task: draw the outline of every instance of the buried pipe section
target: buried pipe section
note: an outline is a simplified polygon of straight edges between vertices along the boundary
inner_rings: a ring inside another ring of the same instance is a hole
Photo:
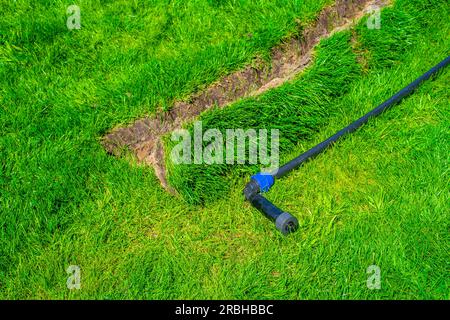
[[[364,124],[371,118],[379,115],[389,108],[408,96],[422,83],[447,66],[450,62],[450,55],[448,57],[435,66],[404,88],[390,98],[374,109],[328,138],[307,151],[301,154],[276,170],[270,173],[259,173],[251,177],[251,179],[245,187],[243,192],[246,199],[254,207],[264,214],[268,218],[275,223],[276,227],[282,234],[286,235],[294,231],[298,228],[298,221],[294,216],[289,213],[285,212],[266,199],[262,194],[268,191],[273,185],[276,179],[280,178],[300,166],[305,162],[313,158],[330,146],[339,139],[347,134],[352,133]]]

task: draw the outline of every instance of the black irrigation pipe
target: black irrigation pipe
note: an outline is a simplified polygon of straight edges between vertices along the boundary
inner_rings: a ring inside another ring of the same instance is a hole
[[[244,188],[244,194],[246,199],[257,209],[276,224],[276,228],[285,235],[298,229],[298,220],[290,214],[280,209],[260,194],[269,190],[277,179],[287,174],[300,166],[305,162],[313,158],[330,146],[339,139],[347,134],[352,133],[364,124],[371,118],[379,115],[389,108],[396,104],[409,95],[422,83],[447,66],[450,62],[450,55],[448,57],[432,68],[414,81],[377,107],[327,139],[270,173],[259,173],[251,177],[251,179]]]

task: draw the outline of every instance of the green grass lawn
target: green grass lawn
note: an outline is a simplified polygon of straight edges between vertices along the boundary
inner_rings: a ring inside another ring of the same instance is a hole
[[[279,235],[274,226],[243,200],[242,190],[249,176],[234,173],[220,197],[199,206],[169,195],[160,187],[152,169],[108,156],[99,143],[99,138],[113,126],[162,109],[231,71],[238,69],[258,54],[267,54],[270,48],[296,29],[295,17],[306,25],[328,1],[266,1],[256,4],[250,1],[156,1],[145,4],[120,1],[81,1],[82,29],[67,32],[65,10],[70,1],[0,1],[0,169],[0,298],[90,298],[111,299],[130,298],[163,299],[181,298],[278,299],[320,298],[341,299],[417,298],[449,299],[449,265],[450,251],[448,191],[450,71],[446,70],[435,79],[426,83],[412,96],[287,177],[278,181],[267,197],[300,219],[300,231],[287,237]],[[361,53],[368,62],[368,69],[359,70],[340,94],[330,94],[325,105],[310,109],[318,124],[297,142],[293,139],[282,152],[282,162],[311,147],[372,108],[448,55],[450,46],[449,8],[445,1],[397,0],[394,7],[383,12],[382,28],[378,34],[365,31],[363,22],[355,30],[362,46],[353,52],[339,51],[344,59]],[[295,88],[301,87],[303,76],[267,95],[277,104],[282,97],[295,102]],[[81,290],[69,291],[66,286],[68,265],[81,266]],[[366,269],[371,264],[381,267],[381,290],[368,290]],[[327,44],[346,44],[351,33],[343,32],[323,44],[323,58],[332,52]],[[310,72],[320,64],[320,52]],[[248,106],[246,100],[230,107]]]

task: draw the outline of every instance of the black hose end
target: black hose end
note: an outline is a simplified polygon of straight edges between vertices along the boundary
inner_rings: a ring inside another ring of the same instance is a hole
[[[286,212],[284,212],[278,216],[275,221],[276,228],[284,235],[287,235],[297,230],[299,225],[297,218]]]

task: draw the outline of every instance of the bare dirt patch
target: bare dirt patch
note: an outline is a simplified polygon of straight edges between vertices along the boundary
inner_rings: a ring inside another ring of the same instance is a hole
[[[184,123],[192,121],[204,111],[216,106],[223,107],[241,98],[260,94],[268,90],[279,86],[293,78],[303,70],[311,63],[314,48],[320,41],[336,32],[350,27],[366,13],[368,7],[373,5],[382,6],[386,5],[388,1],[378,0],[337,0],[333,5],[323,9],[313,24],[302,32],[302,37],[294,37],[272,49],[270,65],[258,58],[249,66],[224,77],[201,92],[194,94],[189,101],[177,101],[170,110],[154,116],[141,119],[127,127],[116,128],[102,139],[102,144],[109,153],[119,156],[125,148],[129,149],[137,158],[139,162],[151,165],[155,168],[155,172],[163,187],[171,193],[176,193],[167,183],[166,176],[162,138],[166,134],[182,127]]]

